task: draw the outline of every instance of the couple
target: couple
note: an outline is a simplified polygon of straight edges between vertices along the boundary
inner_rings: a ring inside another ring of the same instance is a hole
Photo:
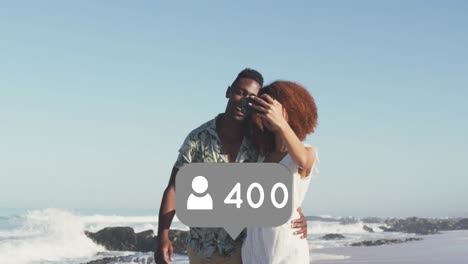
[[[309,263],[309,252],[307,240],[307,224],[300,207],[308,187],[311,174],[318,159],[316,150],[302,142],[308,134],[313,133],[317,123],[317,110],[314,100],[304,87],[292,82],[277,81],[263,88],[263,76],[253,69],[245,69],[239,73],[232,85],[227,88],[226,95],[228,101],[225,112],[194,130],[188,135],[179,151],[179,155],[172,171],[169,183],[164,193],[159,213],[158,234],[159,243],[155,255],[156,263],[168,263],[173,260],[173,248],[169,238],[169,229],[176,210],[175,178],[178,171],[184,164],[195,162],[274,162],[282,164],[290,170],[294,181],[292,193],[294,212],[291,219],[295,219],[277,227],[248,227],[234,241],[223,228],[206,228],[190,227],[187,252],[191,264],[206,263],[226,263],[231,264],[270,263]],[[245,113],[247,107],[255,110],[252,114]],[[245,102],[250,96],[252,100],[245,106]]]

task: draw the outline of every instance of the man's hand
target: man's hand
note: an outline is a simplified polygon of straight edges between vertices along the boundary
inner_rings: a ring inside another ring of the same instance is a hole
[[[174,261],[173,255],[173,247],[171,241],[168,239],[163,239],[159,241],[159,246],[156,250],[155,254],[154,255],[155,263],[158,264],[169,264],[169,263]]]
[[[299,218],[292,221],[291,220],[292,225],[291,225],[293,229],[298,229],[292,234],[296,235],[300,235],[300,238],[303,239],[307,238],[308,233],[307,232],[307,222],[305,217],[302,212],[302,208],[300,206],[297,210],[300,216]]]
[[[171,242],[169,239],[169,231],[171,223],[175,214],[176,204],[175,182],[175,178],[178,171],[177,167],[173,167],[168,185],[164,193],[161,203],[158,219],[158,231],[157,235],[159,244],[155,250],[154,259],[157,264],[167,264],[171,261],[173,261],[173,247]]]

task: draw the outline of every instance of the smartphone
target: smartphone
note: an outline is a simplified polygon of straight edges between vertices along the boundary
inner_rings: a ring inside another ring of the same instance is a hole
[[[249,103],[251,103],[254,105],[263,106],[252,97],[249,97],[241,99],[241,105],[242,111],[246,114],[250,114],[254,112],[258,113],[262,113],[264,112],[255,109],[250,106]]]

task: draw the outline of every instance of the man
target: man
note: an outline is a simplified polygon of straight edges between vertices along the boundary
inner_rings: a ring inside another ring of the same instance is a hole
[[[244,69],[227,89],[225,97],[229,99],[224,113],[220,114],[212,120],[207,122],[191,132],[187,137],[179,151],[179,155],[172,171],[169,183],[164,193],[159,213],[158,234],[159,245],[155,253],[156,263],[168,263],[173,260],[173,248],[168,236],[171,223],[174,216],[176,207],[175,178],[178,171],[184,164],[194,162],[257,162],[257,152],[244,136],[246,114],[241,109],[241,99],[251,96],[256,96],[263,85],[263,76],[258,72],[251,69]],[[205,228],[191,227],[188,236],[188,255],[191,264],[204,263],[208,261],[212,264],[220,263],[233,264],[242,264],[240,249],[245,235],[245,229],[234,241],[223,228]],[[299,229],[294,233],[305,238],[307,234],[307,222],[299,209],[300,218],[292,221],[292,227]]]

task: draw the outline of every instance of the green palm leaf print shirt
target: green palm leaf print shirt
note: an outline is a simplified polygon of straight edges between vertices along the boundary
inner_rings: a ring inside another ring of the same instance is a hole
[[[189,133],[179,151],[179,155],[174,166],[179,169],[186,163],[199,162],[214,162],[216,163],[229,162],[226,154],[224,154],[221,142],[216,131],[216,120],[219,116],[203,124]],[[230,256],[234,250],[236,242],[241,244],[246,235],[245,229],[234,241],[223,228],[212,228],[190,227],[187,244],[193,250],[201,257],[205,258],[209,258],[216,252],[221,255],[226,256]],[[258,156],[257,152],[247,138],[244,138],[235,162],[256,162]]]

